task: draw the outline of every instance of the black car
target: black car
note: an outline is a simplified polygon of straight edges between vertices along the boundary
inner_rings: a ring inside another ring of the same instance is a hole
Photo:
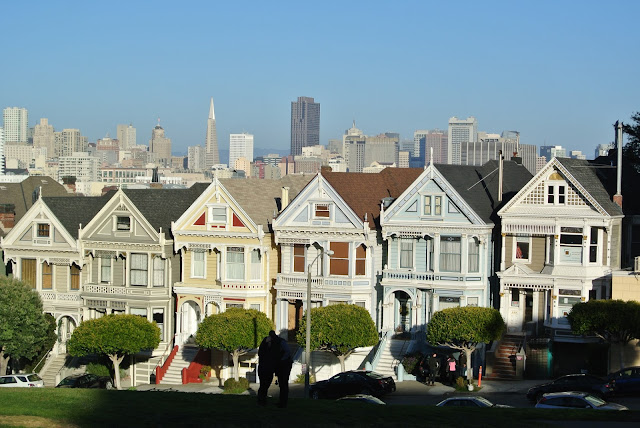
[[[65,378],[55,387],[59,388],[83,388],[106,389],[113,389],[113,384],[111,378],[87,373],[88,374],[72,375]]]
[[[614,393],[617,395],[630,394],[640,394],[640,367],[630,367],[623,369],[609,375],[608,379],[614,389]]]
[[[315,399],[326,398],[338,398],[355,394],[361,394],[372,395],[378,397],[396,390],[396,386],[393,379],[371,371],[358,370],[356,371],[348,371],[337,374],[327,380],[317,382],[309,386],[310,396]]]
[[[612,394],[613,388],[610,383],[606,380],[596,376],[587,374],[570,374],[558,378],[548,383],[535,386],[529,389],[526,396],[529,400],[538,402],[544,393],[571,391],[587,392],[597,396],[606,398]]]

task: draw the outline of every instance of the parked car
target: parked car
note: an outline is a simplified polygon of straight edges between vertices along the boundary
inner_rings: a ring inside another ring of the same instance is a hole
[[[0,387],[44,387],[44,382],[37,374],[31,373],[29,374],[20,374],[6,375],[0,376]]]
[[[88,374],[72,375],[64,378],[56,387],[59,388],[83,388],[106,389],[112,389],[113,387],[112,381],[110,377],[100,376],[87,373]]]
[[[351,395],[340,398],[337,401],[363,402],[369,404],[386,405],[383,401],[376,397],[371,395],[359,394]]]
[[[616,395],[631,394],[640,394],[640,367],[630,367],[618,371],[609,375],[608,379],[612,386]]]
[[[571,391],[569,392],[545,393],[540,400],[535,406],[535,408],[560,409],[584,409],[607,410],[630,410],[626,407],[616,403],[610,403],[605,401],[600,398],[588,393],[582,392]]]
[[[448,398],[438,403],[436,406],[441,407],[485,407],[508,408],[512,408],[512,406],[499,404],[495,404],[491,402],[485,398],[478,396],[461,396],[459,397],[454,397]]]
[[[539,401],[543,394],[552,392],[573,391],[585,392],[605,398],[612,394],[613,388],[611,384],[606,380],[596,376],[587,374],[570,374],[558,378],[550,382],[534,386],[528,390],[526,397],[532,401]]]
[[[396,385],[392,378],[371,371],[359,370],[354,371],[348,371],[337,374],[327,380],[317,382],[309,386],[310,396],[315,399],[326,398],[340,398],[348,395],[359,394],[373,395],[378,397],[396,390]]]

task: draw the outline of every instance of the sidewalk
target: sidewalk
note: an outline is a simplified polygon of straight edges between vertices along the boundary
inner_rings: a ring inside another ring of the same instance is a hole
[[[396,391],[393,395],[408,396],[431,395],[440,396],[456,392],[454,388],[438,382],[433,386],[429,386],[417,381],[405,381],[396,383]],[[481,393],[526,393],[530,387],[545,382],[541,380],[501,381],[491,380],[489,381],[482,381],[481,388]],[[162,391],[195,392],[213,394],[221,394],[223,389],[211,383],[194,383],[185,385],[140,385],[135,388],[139,391]],[[300,398],[304,396],[304,385],[300,384],[290,383],[290,397],[296,397]],[[250,383],[250,390],[245,393],[252,395],[256,394],[260,384]],[[279,395],[279,388],[274,382],[269,389],[269,395]]]

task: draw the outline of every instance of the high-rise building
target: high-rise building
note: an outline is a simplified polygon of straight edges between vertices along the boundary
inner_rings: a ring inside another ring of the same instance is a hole
[[[302,147],[319,145],[320,140],[319,136],[320,132],[320,103],[315,103],[314,98],[308,97],[298,97],[297,101],[291,102],[291,143],[290,154],[294,156],[302,154]]]
[[[76,177],[77,181],[86,182],[94,182],[98,181],[99,158],[90,156],[88,153],[82,152],[76,152],[69,156],[60,156],[59,161],[58,180],[62,180],[63,177],[70,176]]]
[[[461,160],[461,153],[460,151],[461,143],[472,142],[477,142],[477,119],[472,116],[466,119],[459,119],[454,116],[449,119],[448,128],[448,136],[447,159],[446,163],[451,164],[460,164]]]
[[[608,156],[609,150],[611,150],[615,148],[613,143],[611,143],[607,144],[598,144],[595,150],[595,154],[594,157],[596,158],[602,156]]]
[[[364,167],[369,167],[373,162],[377,162],[385,164],[398,164],[399,142],[399,136],[388,137],[384,134],[376,136],[366,136],[365,143]]]
[[[205,157],[205,148],[199,144],[195,146],[188,146],[188,160],[187,169],[194,171],[201,171],[205,169],[205,163],[204,165]]]
[[[156,125],[152,131],[152,136],[149,142],[149,151],[152,155],[153,161],[163,166],[168,166],[171,162],[171,139],[165,137],[165,131],[160,125],[158,119],[158,125]]]
[[[2,127],[0,127],[0,175],[4,175],[5,173],[5,169],[4,150],[4,132]]]
[[[60,132],[54,132],[54,136],[55,140],[54,145],[54,155],[51,157],[70,156],[77,152],[86,152],[88,145],[88,139],[86,136],[82,136],[79,129],[64,129]]]
[[[55,142],[54,127],[48,124],[48,118],[41,118],[40,123],[35,125],[34,129],[33,138],[33,147],[43,147],[47,149],[47,158],[53,158],[55,153]]]
[[[4,137],[6,143],[28,143],[28,112],[26,108],[12,107],[8,107],[3,110],[3,119]]]
[[[125,124],[117,124],[117,138],[121,150],[127,150],[137,145],[136,138],[136,128],[132,126],[132,124],[127,125]]]
[[[478,132],[478,142],[472,142],[460,143],[460,164],[480,166],[490,160],[498,160],[501,151],[505,160],[510,160],[516,156],[522,159],[522,163],[528,171],[534,174],[536,173],[537,147],[534,145],[519,143],[519,135],[515,138],[504,138],[497,134],[491,134],[483,132]]]
[[[545,156],[549,161],[554,157],[562,158],[566,158],[568,157],[566,149],[561,146],[540,146],[540,156]]]
[[[205,165],[208,170],[213,166],[220,164],[219,152],[217,136],[216,123],[214,108],[213,97],[210,100],[210,109],[207,124],[205,147],[206,151],[205,156]]]
[[[240,158],[244,158],[248,160],[248,162],[253,162],[254,158],[253,156],[254,152],[254,137],[252,134],[244,133],[238,134],[230,134],[229,155],[229,168],[235,169],[235,161]]]
[[[447,163],[448,153],[448,138],[447,133],[438,129],[432,130],[418,130],[414,131],[414,143],[412,153],[414,158],[411,162],[413,167],[422,167],[432,161],[434,163]],[[430,158],[433,152],[433,160]]]

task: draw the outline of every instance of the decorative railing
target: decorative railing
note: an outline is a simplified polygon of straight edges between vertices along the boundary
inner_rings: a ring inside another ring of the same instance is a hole
[[[371,362],[372,370],[376,369],[382,354],[392,333],[390,330],[382,332],[382,336],[379,342],[378,347],[374,356]]]
[[[58,293],[51,291],[40,291],[40,295],[43,301],[68,301],[72,302],[77,301],[77,302],[81,301],[81,297],[80,297],[79,293]]]
[[[371,285],[368,277],[358,278],[325,277],[319,276],[311,276],[311,283],[312,289],[319,289],[331,287],[340,287],[367,286]],[[277,274],[277,282],[278,286],[307,287],[308,279],[307,274]]]
[[[431,272],[424,272],[402,271],[395,271],[383,270],[383,279],[393,280],[414,281],[435,281],[435,274]]]
[[[116,286],[106,285],[88,284],[83,285],[83,292],[86,293],[100,294],[121,295],[146,296],[162,296],[170,294],[168,288],[162,287],[155,287],[151,288],[145,287],[140,287],[132,286],[134,287]]]

